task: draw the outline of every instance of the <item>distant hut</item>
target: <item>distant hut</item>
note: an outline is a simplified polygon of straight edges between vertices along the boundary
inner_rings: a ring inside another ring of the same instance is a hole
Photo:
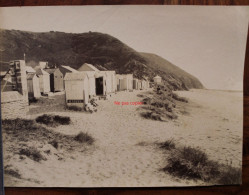
[[[36,74],[36,72],[33,68],[29,66],[25,66],[25,68],[27,76],[28,93],[29,100],[30,99],[35,98],[39,98],[41,95],[39,83],[39,78]]]
[[[116,74],[117,84],[118,91],[127,90],[133,90],[133,74]]]
[[[30,99],[37,98],[41,97],[41,95],[39,83],[39,79],[37,75],[35,74],[27,74],[27,78],[28,92],[28,98]]]
[[[161,77],[157,75],[156,77],[155,75],[154,79],[153,77],[154,83],[159,84],[162,82],[162,78]]]
[[[142,81],[140,80],[138,80],[138,90],[142,90]]]
[[[89,81],[86,73],[82,72],[77,72],[79,73],[66,73],[64,80],[65,82],[66,101],[67,106],[76,106],[82,108],[89,102]]]
[[[64,89],[64,86],[63,75],[59,68],[50,68],[48,69],[44,69],[45,71],[49,73],[50,77],[50,88],[52,92],[56,92],[65,90]]]
[[[48,62],[40,61],[38,66],[42,69],[48,68]]]
[[[36,70],[36,74],[39,78],[39,81],[40,91],[42,94],[46,94],[50,92],[50,77],[49,73],[45,71],[38,66],[34,68]]]
[[[85,63],[77,70],[80,71],[100,71],[95,67],[91,64]]]
[[[138,79],[134,78],[133,81],[133,89],[138,90]]]
[[[147,89],[147,81],[143,79],[142,80],[142,89]]]

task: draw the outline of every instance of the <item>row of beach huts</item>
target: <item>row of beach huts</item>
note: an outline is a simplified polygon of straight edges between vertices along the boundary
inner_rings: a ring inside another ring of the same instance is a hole
[[[18,62],[25,71],[27,86],[28,98],[31,99],[35,98],[37,99],[44,95],[48,96],[58,92],[65,92],[66,96],[66,102],[67,106],[74,106],[81,107],[89,103],[92,98],[97,97],[102,98],[107,98],[118,91],[123,91],[142,90],[151,87],[152,83],[146,78],[141,80],[133,77],[133,74],[116,74],[116,72],[111,70],[105,71],[100,71],[93,65],[85,63],[77,70],[69,66],[62,65],[54,68],[49,68],[48,62],[39,62],[39,64],[33,68],[30,66],[26,66],[25,60],[18,60]],[[17,81],[19,76],[14,77],[17,68],[14,66],[7,71],[1,73],[1,92],[15,90],[15,77]],[[154,79],[154,83],[160,83],[162,78],[157,75]],[[9,63],[14,63],[17,61],[13,61]]]

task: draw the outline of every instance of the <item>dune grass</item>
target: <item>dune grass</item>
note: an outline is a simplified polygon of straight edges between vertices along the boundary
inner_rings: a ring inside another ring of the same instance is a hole
[[[86,133],[81,132],[77,134],[74,138],[75,140],[81,143],[89,143],[87,144],[92,145],[94,142],[94,138],[87,133]]]
[[[39,115],[36,119],[36,122],[39,123],[45,124],[45,125],[50,126],[57,127],[55,126],[62,125],[69,125],[71,121],[70,117],[66,117],[57,115],[49,115],[45,114],[40,116]]]
[[[201,181],[217,184],[223,185],[236,184],[240,184],[242,175],[241,168],[236,168],[229,165],[225,165],[209,159],[207,154],[198,148],[190,147],[177,147],[173,140],[169,140],[158,144],[159,148],[168,152],[167,163],[165,167],[162,170],[176,177],[184,179],[203,180]]]
[[[174,98],[172,97],[178,97],[179,100],[181,98],[177,96],[173,96],[171,92],[166,91],[162,91],[159,95],[155,92],[153,93],[153,97],[146,97],[142,100],[147,109],[151,110],[143,113],[141,113],[141,116],[147,119],[149,119],[161,121],[168,121],[165,119],[177,119],[178,117],[174,110],[175,110],[176,106],[176,102]]]
[[[9,175],[15,178],[21,179],[22,177],[18,170],[13,169],[8,167],[4,167],[4,173],[5,175]]]
[[[18,119],[10,119],[2,120],[2,125],[3,133],[5,136],[5,142],[10,143],[14,146],[13,147],[10,152],[14,152],[18,154],[27,156],[35,161],[39,162],[42,158],[36,148],[29,148],[20,146],[19,142],[25,142],[36,141],[37,145],[41,145],[50,144],[57,149],[59,145],[62,146],[63,150],[68,152],[77,151],[82,151],[82,147],[91,143],[90,139],[91,137],[88,133],[88,139],[82,140],[80,142],[76,140],[74,135],[65,135],[46,128],[35,122],[35,120],[30,120],[22,119],[16,118]]]
[[[166,150],[171,150],[176,148],[175,144],[173,139],[169,140],[168,140],[164,142],[158,143],[156,144],[160,147],[159,148]]]
[[[24,155],[37,162],[40,162],[42,160],[47,160],[41,153],[38,149],[33,146],[33,147],[24,148],[20,149],[19,153],[20,155]]]

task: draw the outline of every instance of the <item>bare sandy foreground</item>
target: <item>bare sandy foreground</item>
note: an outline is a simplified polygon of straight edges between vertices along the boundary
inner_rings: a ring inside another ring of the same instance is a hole
[[[162,151],[155,147],[154,143],[174,139],[177,145],[198,147],[207,153],[211,159],[226,164],[231,164],[236,167],[240,167],[242,162],[242,119],[243,117],[242,92],[234,92],[203,90],[193,90],[189,91],[176,92],[181,96],[188,98],[189,103],[179,103],[178,114],[178,119],[174,121],[162,122],[141,118],[140,113],[144,111],[140,105],[136,106],[132,105],[115,105],[113,101],[126,102],[137,102],[143,99],[136,95],[146,93],[146,91],[120,92],[113,96],[108,100],[103,100],[99,101],[98,113],[88,114],[80,112],[53,112],[57,114],[71,117],[72,124],[68,126],[60,126],[52,129],[58,132],[71,135],[75,135],[81,131],[90,133],[96,140],[93,147],[73,158],[69,158],[59,161],[51,157],[46,161],[36,162],[27,158],[21,161],[18,157],[13,156],[11,164],[18,169],[24,179],[16,181],[7,177],[5,179],[5,186],[28,186],[51,187],[128,187],[161,186],[178,186],[207,185],[209,184],[199,181],[177,179],[161,171],[166,162],[165,155]],[[39,115],[33,115],[29,118],[34,118]]]

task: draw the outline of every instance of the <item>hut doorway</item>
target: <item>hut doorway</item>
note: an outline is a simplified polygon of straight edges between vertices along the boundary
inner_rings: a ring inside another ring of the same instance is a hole
[[[52,74],[54,73],[50,74],[50,86],[51,92],[55,92],[54,83],[54,74]]]
[[[104,88],[103,81],[103,77],[98,77],[100,78],[96,78],[96,95],[103,95],[104,90],[102,89]]]

